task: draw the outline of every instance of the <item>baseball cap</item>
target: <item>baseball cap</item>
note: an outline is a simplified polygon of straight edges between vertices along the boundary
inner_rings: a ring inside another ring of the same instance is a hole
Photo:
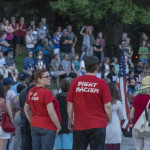
[[[23,73],[19,73],[18,78],[20,80],[25,80],[27,76],[26,75],[26,74],[22,72]]]
[[[9,78],[4,78],[3,81],[3,85],[8,85],[12,84],[12,80]]]
[[[65,29],[64,28],[63,33],[68,31],[66,30],[68,29]]]

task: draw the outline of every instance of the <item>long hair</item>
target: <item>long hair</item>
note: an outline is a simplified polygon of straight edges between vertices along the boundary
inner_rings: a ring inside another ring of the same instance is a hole
[[[6,98],[7,93],[10,89],[11,88],[11,84],[7,85],[4,85],[4,98]]]
[[[149,95],[150,97],[150,86],[149,88],[141,89],[141,90],[138,95]]]

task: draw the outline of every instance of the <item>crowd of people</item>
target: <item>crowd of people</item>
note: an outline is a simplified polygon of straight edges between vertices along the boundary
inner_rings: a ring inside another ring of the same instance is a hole
[[[32,150],[53,150],[55,145],[57,150],[63,149],[86,150],[89,143],[92,150],[120,150],[120,145],[122,137],[122,132],[120,122],[124,119],[122,105],[117,85],[120,76],[119,73],[120,68],[119,63],[122,56],[110,58],[105,56],[105,39],[102,32],[98,32],[95,37],[94,28],[91,26],[85,26],[81,29],[80,34],[83,38],[81,50],[77,50],[78,39],[73,30],[71,25],[67,25],[63,30],[61,26],[57,27],[55,32],[51,35],[45,18],[41,18],[38,28],[33,19],[27,27],[24,22],[24,17],[20,18],[18,24],[15,17],[11,17],[10,23],[5,17],[0,25],[0,125],[2,122],[2,116],[6,108],[11,121],[15,127],[15,133],[7,133],[0,127],[0,146],[3,150],[8,149],[10,141],[13,136],[13,150]],[[148,37],[144,32],[141,36],[139,47],[139,58],[135,64],[132,60],[134,51],[127,33],[123,33],[122,38],[118,44],[118,53],[124,52],[128,101],[128,106],[131,110],[130,119],[130,126],[134,126],[143,111],[146,107],[149,99],[149,79],[144,82],[143,73],[147,72],[149,61],[149,47]],[[135,130],[133,134],[135,145],[138,150],[143,150],[142,146],[146,146],[145,150],[150,149],[149,141],[150,136],[141,135]],[[17,69],[14,58],[23,55],[24,48],[27,55],[25,59],[19,61],[24,61],[24,65],[20,73]],[[50,86],[50,78],[56,80],[56,88],[52,88],[51,91],[45,87]],[[141,100],[146,99],[144,104],[137,99]],[[140,136],[140,142],[137,141]],[[146,136],[146,144],[144,142]],[[141,149],[138,148],[140,144]]]

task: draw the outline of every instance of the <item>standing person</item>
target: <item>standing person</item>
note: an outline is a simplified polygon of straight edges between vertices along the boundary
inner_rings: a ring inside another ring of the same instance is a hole
[[[12,46],[13,34],[14,30],[8,20],[6,20],[5,23],[4,29],[7,35],[6,39],[8,43]]]
[[[104,78],[107,77],[107,76],[110,72],[110,65],[109,67],[110,63],[110,59],[107,57],[105,57],[104,61],[101,68],[103,75]]]
[[[16,18],[15,17],[11,17],[11,25],[14,31],[13,34],[13,45],[14,51],[15,53],[16,44],[16,40],[18,28],[18,24],[16,22]]]
[[[120,145],[122,136],[121,127],[120,123],[123,119],[122,103],[120,102],[119,97],[118,91],[116,85],[111,82],[112,83],[108,83],[109,89],[111,93],[112,99],[112,123],[107,126],[106,129],[106,137],[105,146],[105,150],[120,150]]]
[[[71,55],[72,41],[68,35],[67,29],[64,29],[63,31],[63,35],[60,39],[60,59],[62,60],[66,52],[69,56],[69,60],[71,60]]]
[[[139,59],[141,60],[142,64],[143,70],[146,72],[148,60],[149,51],[147,47],[146,46],[146,41],[142,41],[142,43],[139,49]]]
[[[132,107],[130,113],[130,119],[133,124],[133,134],[132,134],[135,146],[137,150],[149,150],[150,148],[150,136],[147,132],[143,133],[141,133],[134,129],[134,127],[136,123],[145,109],[146,109],[146,107],[150,99],[150,76],[148,76],[142,79],[142,85],[140,93],[134,97]],[[148,118],[150,123],[149,115],[148,117]]]
[[[2,120],[2,116],[5,111],[7,111],[10,119],[13,124],[13,118],[12,111],[10,106],[10,102],[9,101],[4,99],[4,93],[0,92],[0,150],[6,150],[7,142],[8,144],[8,139],[10,139],[11,135],[11,134],[12,133],[3,131],[3,129],[1,127]],[[3,89],[2,85],[1,87],[0,85],[0,91],[4,90]]]
[[[26,25],[24,23],[24,17],[22,17],[21,16],[20,21],[18,24],[18,29],[16,41],[16,52],[17,56],[20,55],[21,55],[23,48],[23,47],[25,44],[25,39]]]
[[[99,42],[100,44],[102,49],[101,54],[101,62],[105,61],[104,60],[104,53],[105,43],[105,39],[103,37],[103,33],[101,32],[98,33]]]
[[[100,44],[99,43],[99,38],[97,38],[94,45],[93,46],[93,51],[94,51],[93,55],[97,57],[98,57],[98,58],[101,63],[101,53],[102,49]]]
[[[119,70],[118,58],[116,57],[114,57],[111,64],[112,65],[115,67],[115,72],[118,76]]]
[[[111,123],[112,118],[111,113],[111,100],[112,100],[110,92],[107,83],[103,80],[95,76],[98,70],[99,61],[97,57],[93,56],[88,56],[85,60],[86,75],[81,76],[74,79],[69,90],[67,97],[68,105],[67,103],[68,119],[68,128],[71,129],[71,126],[73,122],[73,110],[74,112],[74,121],[75,119],[73,130],[73,150],[87,150],[87,147],[89,143],[91,148],[93,150],[104,150],[106,131],[105,127],[106,129],[107,124]]]
[[[50,80],[51,78],[48,71],[45,69],[41,69],[36,72],[35,76],[35,80],[36,86],[31,89],[28,93],[24,109],[25,113],[25,114],[31,125],[32,145],[32,149],[35,150],[53,150],[56,135],[58,134],[61,128],[60,123],[60,118],[59,104],[58,102],[53,96],[49,90],[44,87],[51,85],[50,84]],[[31,114],[32,111],[32,116]]]
[[[72,26],[70,25],[67,26],[68,35],[72,41],[73,42],[71,51],[72,55],[73,58],[75,54],[75,47],[77,42],[77,38],[75,34],[72,30]]]
[[[85,26],[81,29],[80,33],[83,37],[82,48],[82,53],[80,59],[81,62],[86,54],[87,57],[88,56],[90,51],[91,46],[90,45],[90,37],[91,33],[88,27],[89,26]],[[86,30],[84,34],[83,31],[85,30]]]
[[[54,54],[57,54],[55,53],[60,54],[60,41],[59,32],[58,31],[54,34],[53,38],[54,48],[53,47],[54,51]],[[58,52],[57,53],[57,51],[58,51]]]
[[[72,150],[73,139],[73,135],[68,128],[68,120],[67,107],[67,103],[66,99],[68,91],[72,81],[72,78],[64,78],[61,83],[61,90],[62,92],[57,94],[56,97],[57,101],[58,99],[59,105],[61,116],[61,128],[62,126],[61,130],[58,135],[55,142],[55,146],[57,150]]]

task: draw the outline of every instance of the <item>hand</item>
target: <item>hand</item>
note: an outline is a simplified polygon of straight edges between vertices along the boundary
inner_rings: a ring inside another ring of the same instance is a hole
[[[68,128],[71,132],[72,130],[72,121],[73,123],[72,119],[68,119]]]
[[[56,134],[56,138],[61,129],[61,125],[58,129],[57,127]]]

